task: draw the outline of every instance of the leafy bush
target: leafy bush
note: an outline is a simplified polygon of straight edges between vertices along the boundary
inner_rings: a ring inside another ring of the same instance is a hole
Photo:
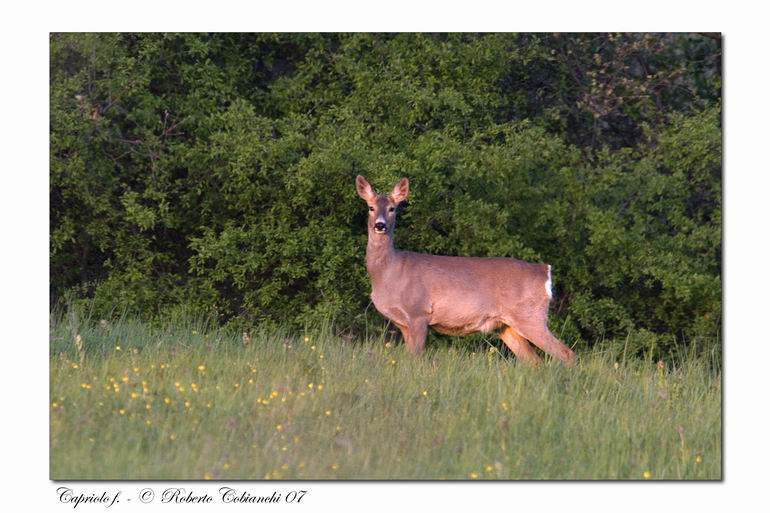
[[[551,321],[568,341],[589,343],[641,333],[633,340],[652,340],[638,351],[668,351],[678,341],[718,334],[721,321],[721,201],[720,50],[718,42],[696,35],[323,34],[181,34],[52,34],[51,39],[51,292],[54,303],[64,297],[88,299],[101,316],[126,311],[149,318],[183,310],[237,324],[301,323],[331,317],[341,329],[359,329],[366,320],[369,286],[363,263],[366,236],[364,208],[354,191],[353,178],[361,173],[382,191],[405,174],[412,182],[410,201],[400,212],[396,246],[435,254],[502,255],[553,264],[555,292]]]

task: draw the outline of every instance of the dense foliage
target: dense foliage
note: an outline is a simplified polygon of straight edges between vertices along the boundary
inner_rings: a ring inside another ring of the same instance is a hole
[[[555,293],[551,322],[569,343],[633,336],[638,349],[659,351],[695,337],[718,335],[721,323],[721,48],[718,35],[658,34],[376,34],[52,34],[50,41],[50,278],[52,301],[89,299],[100,316],[127,311],[149,318],[182,311],[237,324],[298,323],[331,316],[340,328],[360,329],[367,310],[369,286],[363,262],[366,236],[365,208],[354,191],[354,177],[361,173],[382,191],[403,175],[411,179],[411,196],[399,215],[396,246],[436,254],[507,256],[553,264]]]

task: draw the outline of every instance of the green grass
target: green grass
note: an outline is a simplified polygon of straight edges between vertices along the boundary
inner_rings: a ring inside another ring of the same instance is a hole
[[[420,358],[409,357],[401,344],[381,337],[352,342],[329,334],[327,327],[303,334],[253,333],[249,342],[239,335],[188,322],[161,329],[127,319],[107,324],[81,323],[66,315],[51,324],[50,389],[51,478],[56,480],[87,479],[474,479],[721,479],[721,375],[706,357],[687,354],[659,369],[653,362],[630,359],[607,349],[584,352],[572,369],[549,362],[533,370],[494,349],[479,351],[435,344]]]

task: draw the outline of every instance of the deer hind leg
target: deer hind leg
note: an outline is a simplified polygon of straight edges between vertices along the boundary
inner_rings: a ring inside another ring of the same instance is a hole
[[[508,325],[499,335],[508,348],[514,353],[516,357],[524,363],[534,366],[538,365],[541,361],[540,358],[530,345],[528,341]]]
[[[519,333],[525,337],[548,354],[567,365],[571,365],[574,362],[575,356],[574,352],[562,342],[555,337],[548,329],[544,320],[540,321],[536,321],[528,322],[517,325]]]

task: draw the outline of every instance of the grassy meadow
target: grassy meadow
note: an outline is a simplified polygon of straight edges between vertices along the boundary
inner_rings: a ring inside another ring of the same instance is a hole
[[[81,322],[69,314],[52,319],[50,362],[50,475],[52,479],[312,480],[317,479],[623,479],[721,479],[721,374],[707,356],[684,354],[664,364],[623,357],[622,350],[596,349],[579,354],[579,362],[570,369],[549,361],[535,370],[519,364],[497,342],[471,349],[466,345],[432,344],[421,358],[410,357],[400,342],[380,335],[357,341],[335,336],[327,326],[294,335],[280,330],[246,335],[208,327],[203,323],[180,322],[161,328],[126,319],[112,322]]]

